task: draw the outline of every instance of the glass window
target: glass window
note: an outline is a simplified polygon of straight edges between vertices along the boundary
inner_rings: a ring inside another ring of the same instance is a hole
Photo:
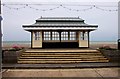
[[[59,40],[59,33],[57,32],[52,32],[52,40]]]
[[[80,40],[84,40],[84,35],[83,34],[85,33],[81,32],[80,33]]]
[[[88,32],[85,32],[84,35],[84,40],[88,40]]]
[[[44,40],[51,40],[51,33],[49,32],[44,32]]]
[[[88,32],[80,32],[80,40],[88,40]]]
[[[40,32],[34,32],[35,34],[34,33],[35,40],[40,40]]]
[[[76,32],[70,32],[70,40],[76,40]]]
[[[61,40],[68,40],[68,32],[62,32],[61,35]]]

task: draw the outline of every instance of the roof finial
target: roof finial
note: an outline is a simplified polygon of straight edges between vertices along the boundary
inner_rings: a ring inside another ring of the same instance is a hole
[[[42,16],[41,17],[42,19]]]
[[[79,16],[78,17],[79,19]]]

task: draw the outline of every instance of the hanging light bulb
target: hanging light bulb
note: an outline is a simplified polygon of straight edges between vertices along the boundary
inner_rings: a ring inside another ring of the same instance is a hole
[[[60,6],[62,6],[61,4]]]
[[[52,10],[54,9],[50,9],[48,10]]]
[[[35,10],[40,10],[38,9],[37,9]]]
[[[57,7],[55,8],[60,8],[58,7]]]
[[[43,10],[41,11],[45,11],[47,10]]]
[[[93,7],[90,7],[90,9],[93,9]]]
[[[29,6],[29,8],[33,8],[31,7]]]
[[[28,6],[28,4],[25,5]]]
[[[73,9],[62,5],[62,4],[57,7],[49,9],[44,10],[46,9],[41,10],[30,6],[28,5],[30,4],[1,4],[4,6],[9,9],[19,10],[20,9],[26,8],[26,6],[32,9],[36,10],[45,11],[52,10],[62,7],[68,10],[73,11],[78,11],[76,12],[81,11],[86,11],[94,8],[98,9],[102,11],[106,11],[110,12],[115,11],[119,11],[117,9],[113,10],[109,9],[111,10],[107,9],[106,9],[99,7],[95,6],[97,5],[92,5],[92,6],[86,9],[79,9],[81,10],[77,9]],[[15,8],[7,6],[8,5],[23,5],[23,7]],[[31,4],[34,5],[39,5],[37,4]],[[78,6],[82,6],[84,5],[80,5]],[[87,6],[89,5],[85,5],[83,6]],[[42,5],[44,5],[43,3]],[[45,5],[46,5],[46,4],[45,3]],[[108,7],[109,7],[109,6],[108,5]]]
[[[18,10],[18,8],[15,9]]]

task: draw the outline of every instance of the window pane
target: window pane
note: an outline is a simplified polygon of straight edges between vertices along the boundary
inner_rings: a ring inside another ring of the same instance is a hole
[[[40,32],[34,32],[35,41],[36,40],[40,40]]]
[[[59,33],[57,32],[52,32],[52,40],[59,40]]]
[[[44,40],[50,40],[51,38],[51,32],[44,32]]]

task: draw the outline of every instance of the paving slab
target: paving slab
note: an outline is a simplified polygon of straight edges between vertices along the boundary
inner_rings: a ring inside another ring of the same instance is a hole
[[[100,68],[95,68],[96,72],[100,74],[101,76],[106,77],[114,77],[119,76],[118,72],[118,68],[104,68],[98,69]]]

